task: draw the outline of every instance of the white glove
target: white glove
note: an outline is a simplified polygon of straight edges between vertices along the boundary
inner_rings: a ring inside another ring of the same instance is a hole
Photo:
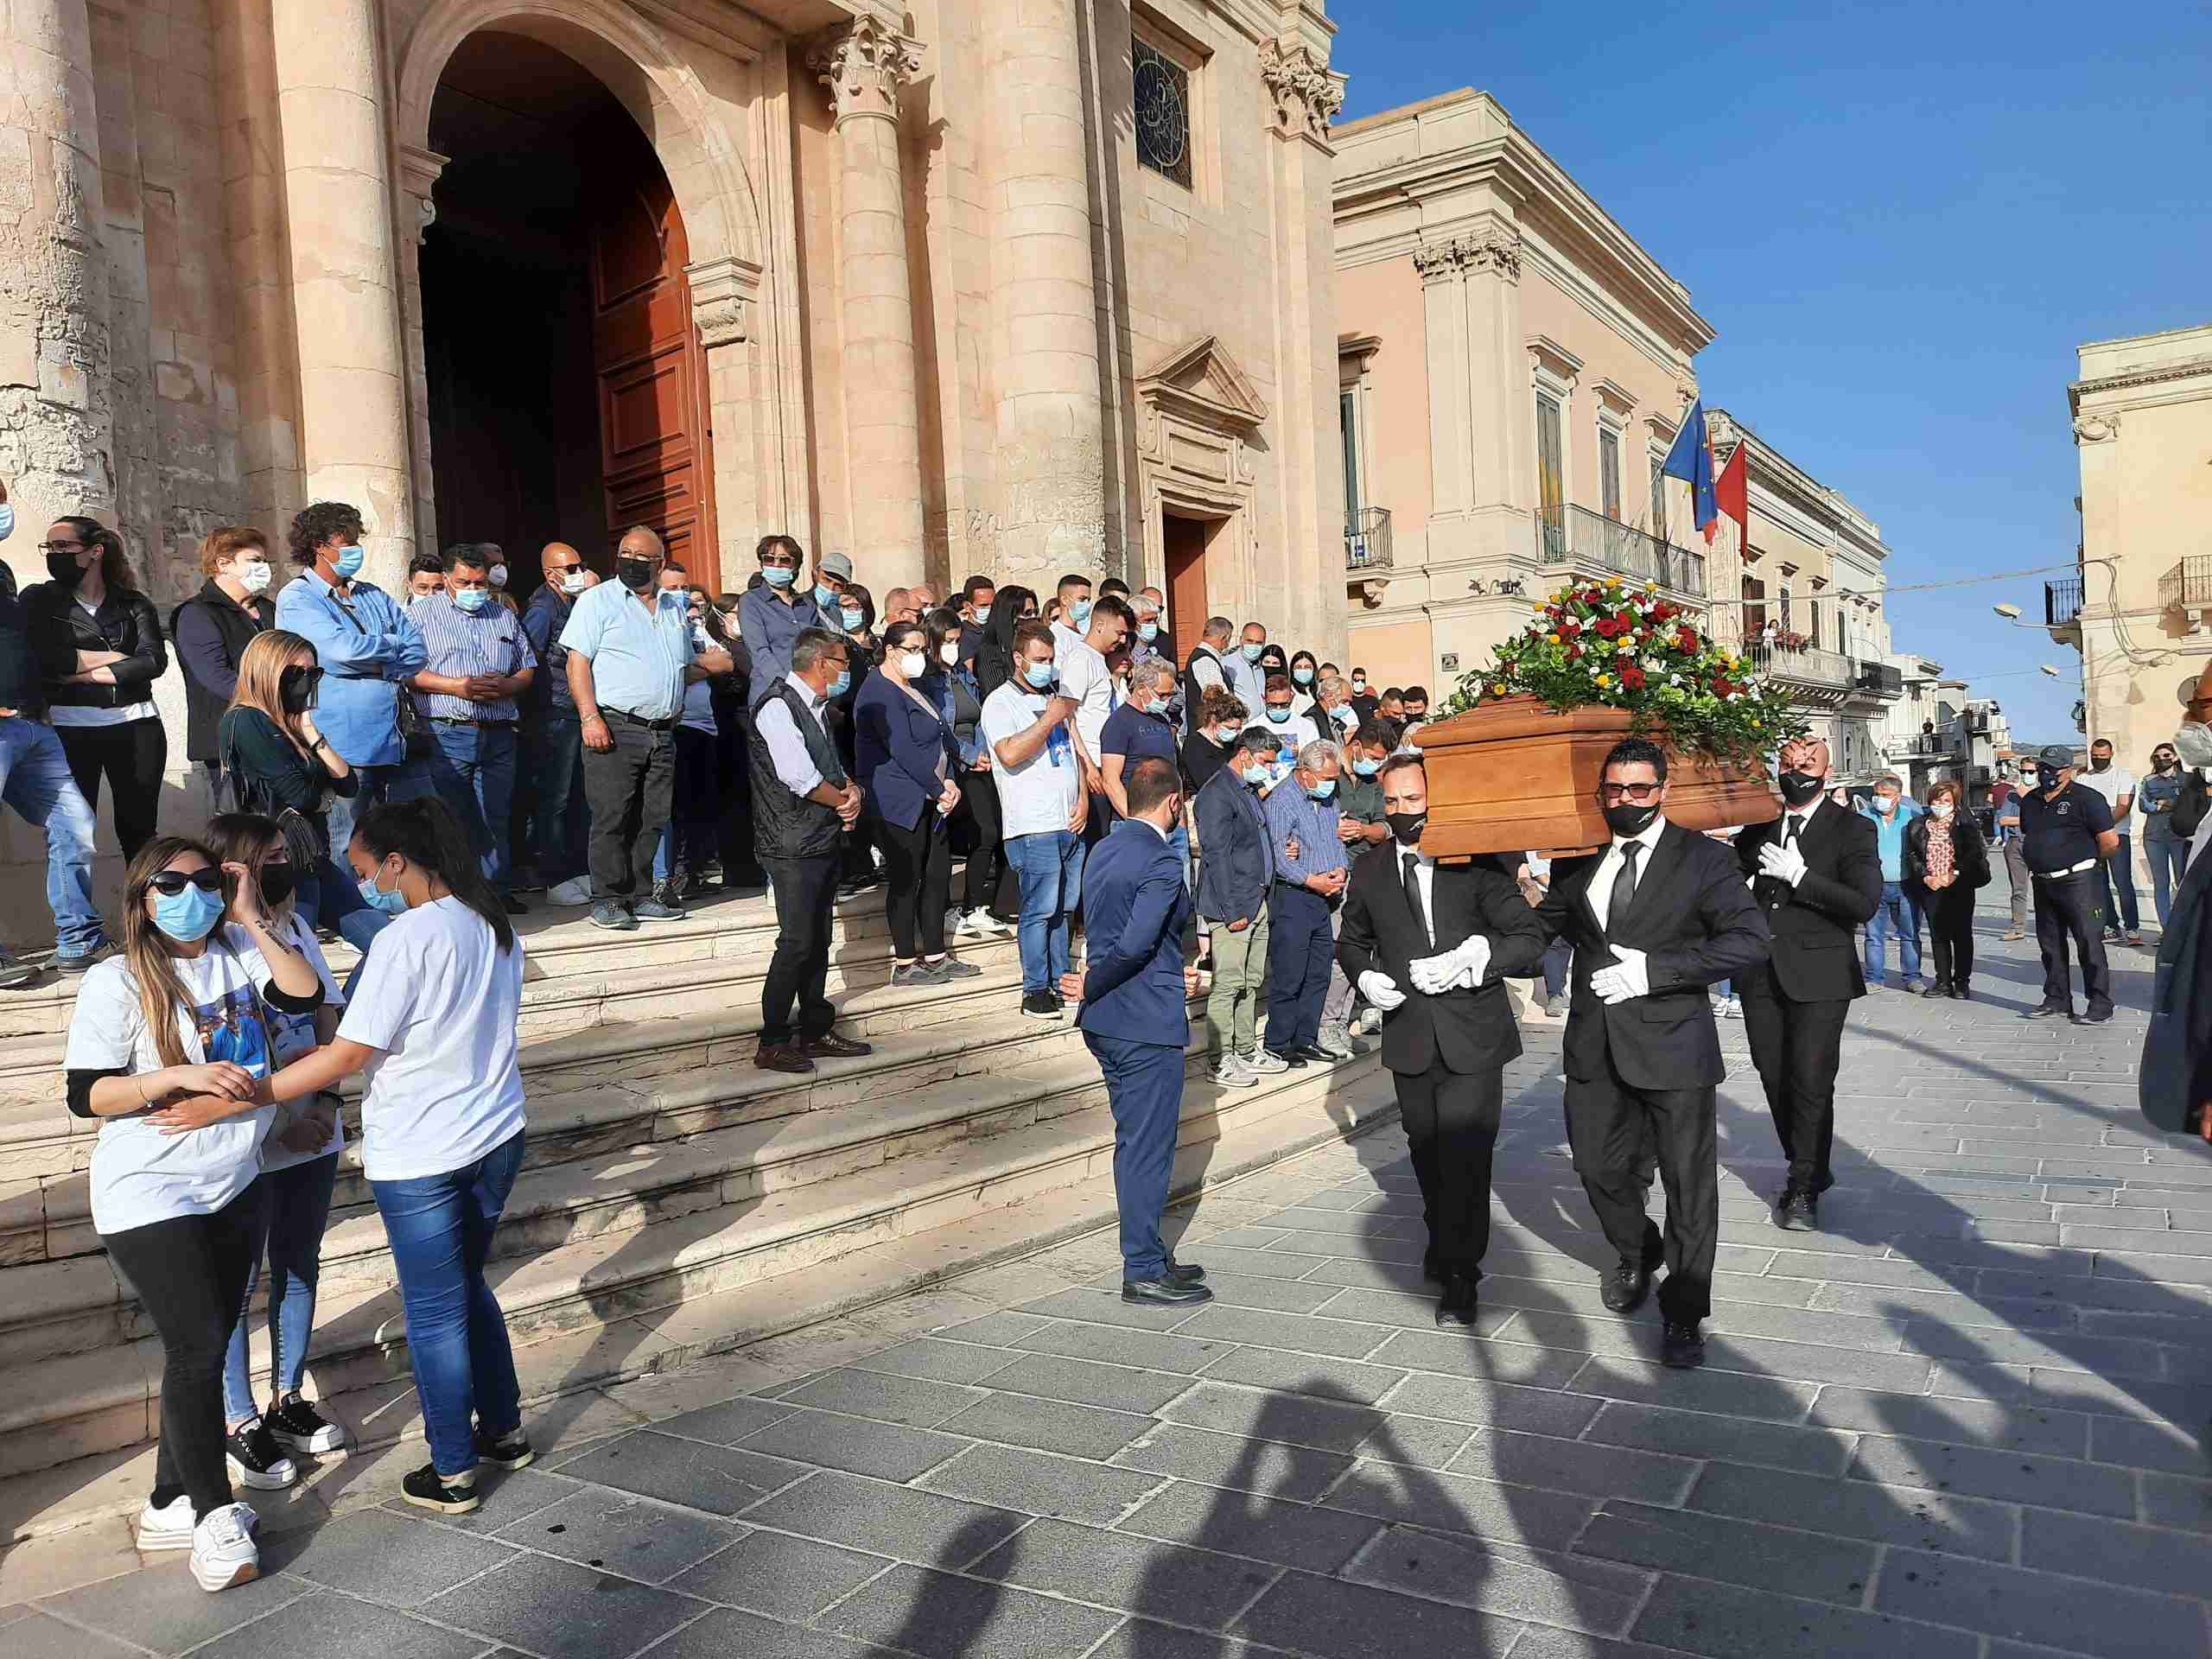
[[[1453,950],[1411,963],[1410,974],[1415,989],[1431,996],[1477,983],[1488,965],[1491,954],[1491,943],[1482,935],[1471,935]]]
[[[1762,874],[1783,880],[1795,888],[1808,868],[1802,851],[1793,843],[1785,846],[1770,842],[1760,847],[1758,855]]]
[[[1371,1005],[1386,1014],[1400,1007],[1406,1000],[1406,994],[1392,978],[1378,970],[1364,970],[1359,976],[1357,988]]]
[[[1592,972],[1591,987],[1606,1006],[1649,995],[1647,953],[1616,944],[1610,948],[1619,962]]]

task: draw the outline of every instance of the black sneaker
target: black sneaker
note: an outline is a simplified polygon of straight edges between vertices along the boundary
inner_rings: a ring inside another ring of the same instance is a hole
[[[1025,1015],[1046,1019],[1058,1019],[1061,1012],[1060,1004],[1052,993],[1045,991],[1036,991],[1024,994],[1020,1008]]]
[[[228,1433],[226,1448],[231,1478],[249,1488],[268,1491],[285,1490],[298,1482],[298,1468],[275,1440],[266,1423],[257,1418]]]
[[[475,1430],[474,1443],[480,1461],[508,1471],[518,1470],[534,1463],[536,1454],[526,1436],[519,1427],[503,1436],[493,1437],[480,1426]]]
[[[2094,1004],[2089,1005],[2085,1014],[2073,1021],[2078,1024],[2099,1024],[2107,1022],[2114,1018],[2115,1006],[2110,1003]]]
[[[688,918],[688,912],[677,905],[671,905],[657,896],[639,902],[633,906],[631,913],[636,921],[643,923],[678,921]]]
[[[276,1405],[264,1419],[274,1440],[295,1454],[316,1455],[344,1449],[346,1444],[345,1430],[324,1418],[310,1403],[296,1395]]]
[[[2073,1012],[2069,1005],[2044,1002],[2024,1013],[2020,1017],[2030,1020],[2053,1018],[2056,1017],[2072,1019]]]
[[[679,874],[664,879],[654,886],[651,896],[653,900],[671,910],[681,910],[684,882],[683,878]]]
[[[70,954],[57,950],[50,963],[56,972],[65,975],[79,974],[116,953],[116,948],[111,942],[104,939],[83,952]]]
[[[593,925],[611,931],[636,931],[640,924],[625,904],[613,899],[601,899],[594,902],[588,918]]]
[[[407,1503],[442,1514],[457,1516],[472,1512],[480,1505],[481,1497],[475,1490],[475,1471],[449,1478],[441,1476],[433,1464],[428,1464],[404,1477],[402,1495]]]

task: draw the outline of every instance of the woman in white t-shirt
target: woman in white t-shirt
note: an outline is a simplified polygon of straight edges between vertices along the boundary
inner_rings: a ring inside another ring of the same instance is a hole
[[[520,1425],[519,1389],[502,1311],[484,1275],[493,1236],[523,1160],[524,1114],[517,1034],[524,955],[500,899],[488,885],[460,822],[435,797],[380,804],[360,817],[346,853],[365,901],[394,918],[370,952],[333,1043],[288,1065],[254,1092],[259,1104],[308,1099],[357,1071],[367,1075],[361,1111],[363,1165],[392,1249],[431,1461],[403,1480],[406,1501],[443,1514],[463,1514],[478,1508],[477,1464],[517,1470],[535,1459]],[[244,1109],[237,1103],[204,1097],[169,1109],[156,1121],[187,1125]]]
[[[140,1549],[190,1548],[194,1577],[211,1592],[248,1580],[259,1572],[253,1511],[233,1499],[226,1461],[221,1382],[225,1352],[241,1305],[257,1229],[259,1150],[270,1114],[251,1103],[271,1071],[270,1039],[263,1005],[293,1014],[312,1013],[322,994],[314,967],[276,931],[249,880],[232,908],[238,935],[219,934],[226,873],[203,842],[157,836],[130,862],[122,902],[124,952],[88,972],[75,1000],[65,1053],[69,1109],[103,1121],[90,1168],[93,1224],[115,1268],[128,1281],[162,1341],[165,1359],[155,1488],[138,1521]],[[174,1107],[213,1102],[221,1109],[194,1112],[206,1125],[179,1131],[162,1121]]]

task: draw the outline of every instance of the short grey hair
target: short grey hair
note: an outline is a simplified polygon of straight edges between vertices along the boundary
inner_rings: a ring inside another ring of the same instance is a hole
[[[1325,764],[1341,769],[1342,758],[1337,745],[1326,741],[1317,740],[1306,744],[1297,753],[1297,766],[1309,771],[1318,771]]]
[[[1315,690],[1316,698],[1325,699],[1338,692],[1348,692],[1348,689],[1344,680],[1338,675],[1325,675],[1318,679]]]
[[[1208,639],[1227,640],[1234,632],[1235,626],[1230,619],[1225,616],[1217,615],[1209,618],[1205,624],[1204,637]]]
[[[1134,609],[1140,614],[1149,613],[1157,615],[1162,608],[1160,603],[1141,592],[1132,597],[1130,602]]]
[[[633,556],[642,557],[664,557],[665,553],[664,544],[660,536],[648,525],[634,524],[624,532],[618,543],[618,549],[627,549],[635,542],[640,543],[639,550]]]
[[[1179,673],[1172,661],[1164,657],[1155,657],[1148,659],[1135,671],[1139,676],[1149,675],[1156,690],[1171,691],[1179,680]]]
[[[831,652],[849,656],[848,644],[842,635],[826,629],[809,627],[801,631],[793,643],[790,659],[793,671],[804,672],[812,670],[824,655]]]

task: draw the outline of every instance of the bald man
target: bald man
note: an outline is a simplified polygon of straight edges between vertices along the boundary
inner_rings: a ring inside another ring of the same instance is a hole
[[[1815,1228],[1819,1196],[1834,1182],[1830,1164],[1840,1039],[1850,1001],[1866,995],[1853,931],[1872,916],[1882,898],[1884,879],[1872,820],[1827,799],[1832,756],[1825,741],[1807,738],[1784,744],[1778,755],[1778,783],[1786,809],[1777,821],[1745,829],[1736,839],[1738,862],[1773,936],[1770,958],[1734,982],[1755,1065],[1764,1089],[1789,1173],[1774,1210],[1777,1225],[1786,1230]]]
[[[567,651],[559,641],[576,599],[591,583],[591,575],[575,549],[563,541],[546,543],[540,554],[541,584],[528,596],[522,625],[541,665],[520,706],[522,765],[514,806],[516,886],[518,892],[548,888],[551,903],[574,906],[588,902],[591,893],[585,869],[586,810],[582,783],[580,723],[567,672]]]

